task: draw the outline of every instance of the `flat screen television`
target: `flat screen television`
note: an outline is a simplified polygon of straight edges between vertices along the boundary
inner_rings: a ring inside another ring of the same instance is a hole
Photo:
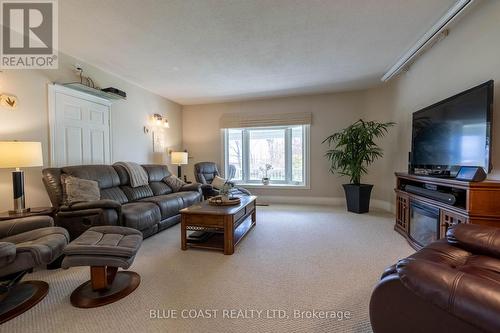
[[[491,127],[493,107],[493,92],[494,84],[492,80],[439,102],[414,113],[412,125],[412,146],[410,172],[418,174],[437,175],[454,177],[461,166],[472,166],[483,167],[487,173],[491,170]]]

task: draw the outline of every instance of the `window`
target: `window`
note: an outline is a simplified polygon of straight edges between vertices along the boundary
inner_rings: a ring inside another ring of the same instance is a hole
[[[231,129],[224,130],[225,170],[229,170],[230,166],[234,167],[236,171],[232,180],[237,183],[254,184],[261,184],[263,177],[269,177],[271,185],[281,185],[306,186],[307,170],[306,146],[309,140],[309,125],[303,125],[299,126],[289,126]]]

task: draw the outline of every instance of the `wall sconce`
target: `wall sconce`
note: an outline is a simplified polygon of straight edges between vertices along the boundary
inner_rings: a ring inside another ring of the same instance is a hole
[[[152,118],[153,124],[155,126],[169,128],[169,125],[168,120],[161,115],[159,114],[154,114]]]
[[[150,131],[154,131],[155,128],[169,128],[169,123],[167,119],[163,116],[160,114],[154,114],[150,119],[149,124],[145,126],[144,127],[144,133],[148,135]]]
[[[16,97],[12,95],[1,94],[0,97],[0,105],[3,107],[10,109],[14,109],[17,107],[18,101],[17,97]]]

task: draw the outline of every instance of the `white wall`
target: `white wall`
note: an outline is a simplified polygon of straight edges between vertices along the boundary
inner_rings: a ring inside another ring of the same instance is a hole
[[[292,196],[325,197],[339,197],[343,196],[341,184],[349,181],[345,178],[340,178],[329,173],[327,160],[323,157],[328,145],[320,144],[328,135],[345,127],[359,118],[364,107],[363,100],[364,93],[359,92],[342,93],[304,96],[217,104],[183,106],[183,147],[188,150],[191,157],[188,166],[183,169],[190,179],[194,179],[193,166],[196,162],[207,161],[213,161],[222,164],[222,153],[221,132],[219,128],[219,120],[222,114],[239,112],[248,113],[278,113],[301,112],[312,112],[313,118],[310,131],[311,135],[311,172],[310,189],[274,189],[270,188],[252,189],[253,193],[266,196]]]
[[[383,145],[386,151],[386,159],[373,169],[369,178],[377,185],[379,199],[390,201],[394,200],[393,188],[395,184],[393,175],[394,171],[407,171],[407,155],[411,145],[411,127],[412,113],[422,108],[492,79],[495,80],[495,93],[493,123],[492,160],[494,168],[488,179],[500,179],[500,17],[500,1],[481,1],[451,30],[449,36],[430,49],[410,67],[409,71],[400,75],[398,79],[382,87],[368,91],[365,113],[377,118],[390,119],[398,123],[390,139],[385,141]]]
[[[63,54],[59,54],[59,70],[7,70],[0,73],[0,92],[15,95],[19,98],[19,106],[14,112],[0,107],[0,140],[42,141],[44,160],[44,166],[48,166],[49,160],[49,131],[47,101],[47,85],[53,82],[63,83],[77,81],[78,77],[73,72],[71,66],[76,63],[82,64],[86,74],[93,78],[96,83],[101,87],[113,86],[127,92],[127,100],[118,101],[111,107],[113,161],[125,160],[143,163],[150,162],[162,162],[162,157],[152,153],[152,139],[151,134],[147,135],[143,133],[143,126],[147,124],[150,116],[156,112],[165,115],[170,123],[170,129],[166,130],[166,137],[168,146],[178,150],[182,144],[182,125],[181,106],[110,74]],[[41,180],[41,168],[25,169],[27,205],[32,207],[49,205],[49,201]],[[12,209],[12,187],[10,170],[0,170],[0,211]]]
[[[243,102],[188,106],[183,107],[183,143],[193,157],[187,172],[192,177],[192,165],[199,161],[214,161],[221,162],[222,156],[218,121],[221,114],[233,112],[291,112],[313,111],[313,125],[311,129],[311,190],[283,190],[271,189],[253,190],[256,194],[265,195],[338,197],[343,196],[340,185],[348,180],[328,174],[328,165],[323,156],[326,146],[319,144],[328,134],[340,129],[361,117],[366,120],[393,121],[398,123],[380,143],[385,153],[384,158],[375,162],[369,169],[369,174],[363,178],[363,182],[375,184],[373,198],[387,202],[394,202],[395,171],[407,171],[407,162],[411,141],[411,123],[412,113],[422,108],[491,79],[496,80],[492,162],[495,168],[488,178],[500,180],[500,1],[482,1],[474,8],[450,31],[450,35],[425,53],[407,72],[400,75],[397,79],[369,90],[347,93],[316,95]]]

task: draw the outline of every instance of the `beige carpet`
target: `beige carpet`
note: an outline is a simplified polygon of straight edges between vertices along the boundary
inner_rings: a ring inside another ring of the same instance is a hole
[[[257,225],[238,246],[234,255],[226,256],[218,252],[196,250],[180,251],[180,225],[145,240],[131,270],[141,273],[142,283],[135,292],[119,302],[99,308],[85,310],[72,307],[69,302],[71,291],[88,278],[88,268],[74,268],[69,270],[41,271],[28,275],[27,279],[39,279],[47,281],[51,288],[47,297],[38,305],[26,313],[0,327],[0,332],[251,332],[371,332],[368,313],[368,305],[371,291],[385,267],[412,252],[404,239],[393,231],[393,216],[377,211],[364,215],[347,214],[342,207],[329,207],[273,205],[268,207],[258,207]],[[350,312],[350,319],[294,319],[294,310],[309,311],[317,310]],[[211,310],[215,318],[181,319],[184,309]],[[169,310],[177,310],[177,319],[150,319],[150,310],[161,310],[166,316]],[[227,310],[247,310],[247,318],[226,318],[230,313],[235,317],[245,314]],[[271,318],[282,314],[290,318]]]

